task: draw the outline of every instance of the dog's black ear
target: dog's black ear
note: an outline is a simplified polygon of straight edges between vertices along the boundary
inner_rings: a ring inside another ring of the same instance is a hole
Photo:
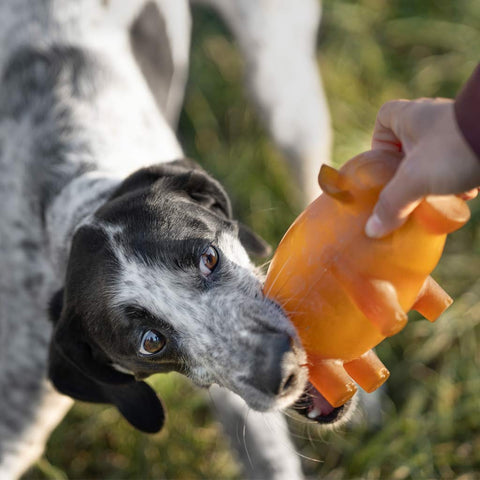
[[[162,428],[165,417],[164,410],[161,402],[155,393],[146,383],[136,381],[134,377],[115,370],[104,357],[85,337],[82,330],[81,319],[76,316],[63,314],[60,319],[50,344],[49,359],[49,378],[58,391],[75,399],[95,403],[112,403],[133,426],[147,433],[155,433]],[[55,310],[52,306],[56,306],[59,294],[51,301],[51,312]]]
[[[266,241],[243,224],[239,223],[238,225],[239,227],[238,236],[240,241],[245,249],[249,254],[257,257],[262,258],[266,257],[271,254],[271,248]]]
[[[52,297],[49,303],[48,309],[49,317],[50,321],[55,325],[57,324],[60,318],[63,307],[63,301],[64,289],[62,288],[55,293]]]
[[[114,405],[131,425],[140,430],[147,433],[155,433],[162,429],[165,418],[164,409],[160,400],[152,389],[144,382],[131,381],[123,384],[108,384],[92,379],[66,357],[62,353],[53,341],[50,348],[49,367],[49,376],[54,386],[62,393],[78,400],[96,403],[110,403]]]
[[[140,169],[125,179],[116,191],[112,194],[111,200],[134,191],[148,188],[160,180],[162,180],[161,185],[171,191],[181,191],[186,193],[195,201],[201,205],[228,219],[232,218],[232,213],[230,201],[225,191],[221,185],[195,162],[188,159],[182,159],[169,162],[163,163]]]

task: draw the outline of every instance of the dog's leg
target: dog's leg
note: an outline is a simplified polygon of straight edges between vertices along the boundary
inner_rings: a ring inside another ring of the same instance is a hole
[[[0,478],[5,479],[15,479],[21,476],[42,454],[47,440],[50,434],[60,421],[71,406],[73,402],[70,398],[58,394],[48,382],[42,379],[43,385],[36,411],[34,416],[26,427],[21,430],[9,431],[8,425],[0,426],[0,434],[4,438],[9,440],[5,443],[0,450]]]
[[[318,0],[272,0],[268,1],[252,0],[191,0],[197,3],[208,5],[218,11],[232,31],[246,60],[246,73],[248,87],[273,138],[291,163],[292,171],[300,185],[307,201],[317,197],[320,191],[315,179],[321,164],[330,162],[331,133],[329,112],[320,77],[318,64],[316,60],[316,38],[321,12]]]
[[[153,95],[159,109],[164,115],[172,129],[176,130],[184,95],[188,72],[191,21],[189,6],[187,0],[154,0],[146,3],[130,27],[130,41],[134,55]]]
[[[48,352],[47,346],[51,330],[51,326],[47,319],[42,317],[30,290],[21,291],[16,280],[31,278],[31,272],[27,269],[24,276],[20,271],[8,278],[14,287],[9,296],[0,295],[2,307],[0,317],[0,401],[1,405],[0,418],[0,479],[16,479],[36,461],[43,452],[48,436],[60,421],[72,404],[72,399],[58,394],[47,380],[45,371]],[[2,293],[8,292],[4,283],[0,289]],[[29,265],[35,269],[38,264],[33,261]],[[20,256],[18,249],[15,253],[17,260]],[[14,263],[18,270],[20,264]],[[41,280],[37,287],[42,287]]]
[[[223,388],[214,386],[209,389],[214,405],[214,410],[223,425],[224,429],[230,440],[231,445],[243,467],[245,475],[249,478],[266,480],[270,479],[283,480],[293,480],[303,478],[299,457],[295,452],[295,448],[289,437],[288,427],[282,412],[261,413],[250,410],[240,397]]]

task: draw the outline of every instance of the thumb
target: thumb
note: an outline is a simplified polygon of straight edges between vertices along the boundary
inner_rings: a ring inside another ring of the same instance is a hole
[[[411,175],[409,172],[409,166],[416,163],[413,159],[405,157],[395,175],[382,191],[372,213],[367,222],[365,228],[366,235],[372,238],[380,238],[387,235],[404,224],[411,213],[421,201],[426,190],[420,175]]]

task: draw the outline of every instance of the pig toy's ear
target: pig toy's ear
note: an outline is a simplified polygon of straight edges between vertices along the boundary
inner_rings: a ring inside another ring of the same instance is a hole
[[[453,195],[445,195],[443,196],[427,196],[419,205],[416,209],[413,214],[422,225],[430,232],[434,234],[448,234],[462,227],[470,219],[470,211],[465,201],[460,198]]]
[[[353,199],[352,195],[346,187],[346,183],[344,175],[334,168],[324,164],[321,167],[318,177],[318,182],[324,193],[340,201],[345,202],[350,201]]]

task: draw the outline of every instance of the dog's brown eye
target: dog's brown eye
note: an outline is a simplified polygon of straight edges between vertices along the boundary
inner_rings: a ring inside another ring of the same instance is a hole
[[[139,351],[143,354],[148,355],[155,354],[161,351],[166,344],[166,340],[164,336],[158,332],[154,330],[148,330],[143,335]]]
[[[213,246],[209,246],[204,252],[201,256],[200,261],[200,270],[203,275],[206,276],[210,275],[216,267],[219,259],[219,255],[217,251]]]

